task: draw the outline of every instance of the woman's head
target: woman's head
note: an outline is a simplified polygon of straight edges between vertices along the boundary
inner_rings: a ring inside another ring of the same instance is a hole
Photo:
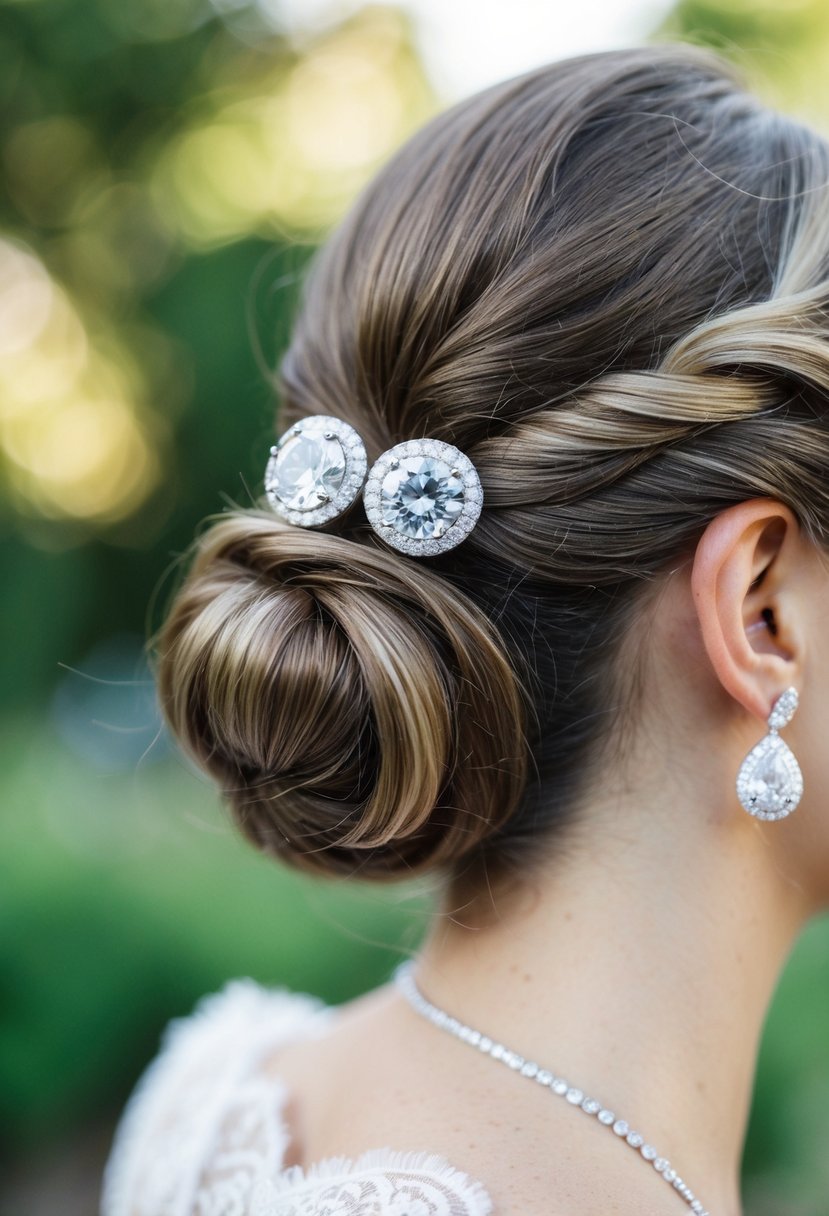
[[[527,874],[555,851],[612,757],[623,755],[646,687],[648,620],[667,573],[689,561],[709,523],[734,504],[769,495],[785,504],[811,544],[829,549],[829,281],[829,145],[810,129],[761,105],[726,61],[696,47],[668,44],[579,56],[498,84],[438,115],[390,159],[315,258],[279,375],[279,430],[308,414],[338,415],[361,433],[371,461],[396,442],[424,435],[453,442],[475,462],[484,488],[484,510],[468,539],[440,557],[416,560],[382,544],[360,506],[322,531],[285,524],[265,505],[227,512],[198,538],[190,570],[156,639],[161,702],[174,734],[221,787],[243,832],[262,848],[308,870],[376,879],[404,878],[436,868],[455,889]]]

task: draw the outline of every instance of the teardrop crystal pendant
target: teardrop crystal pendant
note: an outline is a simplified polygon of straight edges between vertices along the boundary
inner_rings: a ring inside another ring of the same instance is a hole
[[[736,787],[738,797],[743,807],[752,815],[762,820],[776,820],[786,817],[795,809],[803,794],[803,777],[797,761],[789,746],[779,737],[778,731],[791,720],[798,706],[798,692],[791,686],[775,701],[768,719],[768,733],[746,756],[738,773]]]

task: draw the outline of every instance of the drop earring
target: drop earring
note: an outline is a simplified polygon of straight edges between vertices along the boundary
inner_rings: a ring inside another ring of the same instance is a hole
[[[786,817],[797,807],[803,792],[803,777],[797,761],[790,748],[779,736],[779,730],[790,722],[798,706],[797,688],[789,687],[775,700],[767,721],[768,733],[748,754],[743,761],[737,777],[736,788],[741,805],[752,815],[763,820],[776,820]]]

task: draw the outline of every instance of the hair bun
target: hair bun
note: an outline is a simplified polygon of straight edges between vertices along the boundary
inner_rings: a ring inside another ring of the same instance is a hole
[[[194,562],[157,637],[159,690],[164,716],[185,750],[218,783],[244,834],[261,848],[307,870],[381,878],[403,876],[461,858],[511,815],[523,789],[526,762],[521,687],[496,633],[481,611],[433,570],[408,558],[338,536],[296,528],[264,510],[240,510],[225,514],[196,541]]]

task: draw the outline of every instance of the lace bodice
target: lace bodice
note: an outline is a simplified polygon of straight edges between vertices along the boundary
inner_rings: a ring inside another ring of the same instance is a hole
[[[238,979],[201,1000],[192,1014],[168,1023],[159,1052],[139,1080],[122,1115],[104,1173],[101,1216],[490,1216],[494,1208],[485,1187],[436,1153],[375,1147],[354,1158],[330,1157],[309,1166],[283,1165],[291,1138],[284,1114],[290,1092],[282,1080],[257,1070],[257,1064],[275,1048],[294,1039],[316,1037],[326,1032],[337,1009],[312,995],[283,988],[267,989],[248,979]]]

